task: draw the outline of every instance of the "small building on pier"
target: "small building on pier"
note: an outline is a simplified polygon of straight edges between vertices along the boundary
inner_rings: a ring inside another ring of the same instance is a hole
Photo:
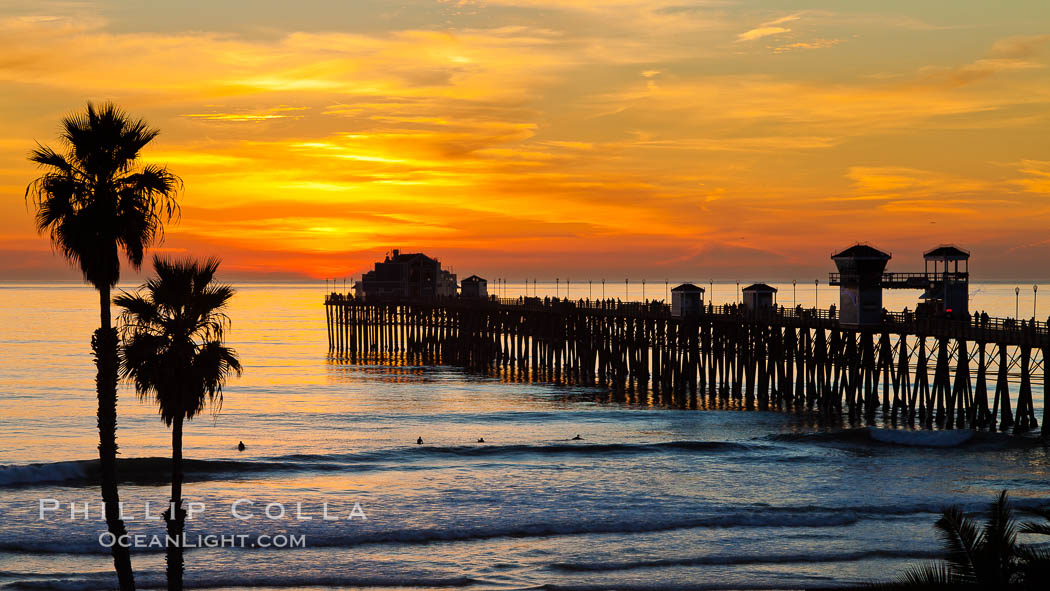
[[[402,253],[395,248],[382,262],[375,263],[373,271],[366,272],[355,286],[356,296],[366,300],[385,299],[432,299],[451,298],[456,296],[458,284],[455,275],[442,268],[439,261],[422,253]]]
[[[753,310],[768,308],[775,306],[777,289],[764,283],[757,283],[746,287],[742,291],[742,300],[744,307]]]
[[[923,303],[932,314],[943,314],[956,317],[964,318],[969,316],[968,305],[968,261],[970,253],[954,245],[941,245],[924,253],[925,273],[928,279],[928,286],[922,297]]]
[[[481,299],[488,299],[487,284],[487,280],[476,275],[471,275],[461,281],[460,288],[460,297],[464,298]]]
[[[883,274],[891,255],[869,245],[859,243],[831,256],[839,272],[837,278],[833,276],[831,280],[833,286],[837,282],[840,287],[839,318],[841,325],[866,325],[877,324],[882,321],[882,292]]]
[[[671,289],[671,314],[675,317],[681,317],[697,315],[702,313],[703,307],[704,288],[695,285],[691,283],[684,283]]]

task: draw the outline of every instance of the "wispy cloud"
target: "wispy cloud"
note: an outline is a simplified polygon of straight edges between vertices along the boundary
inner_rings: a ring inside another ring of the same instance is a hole
[[[797,20],[801,18],[801,14],[792,14],[768,21],[756,27],[737,35],[737,41],[749,41],[759,39],[765,37],[786,33],[791,31],[791,29],[780,25]]]
[[[823,49],[833,47],[843,42],[843,39],[815,39],[811,41],[791,43],[774,48],[774,52],[780,53],[797,50]]]
[[[301,119],[304,115],[300,112],[309,110],[309,107],[279,106],[252,112],[244,112],[226,113],[222,112],[200,113],[193,113],[182,115],[188,118],[212,121],[233,122],[259,122],[277,119]]]

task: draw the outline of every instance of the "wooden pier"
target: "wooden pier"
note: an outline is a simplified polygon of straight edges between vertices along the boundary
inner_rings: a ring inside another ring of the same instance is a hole
[[[551,300],[534,298],[365,301],[334,292],[325,298],[330,351],[336,359],[355,361],[385,360],[401,363],[446,364],[549,382],[599,385],[615,391],[648,391],[667,398],[729,402],[750,409],[810,410],[832,419],[844,416],[856,423],[1012,431],[1021,434],[1038,428],[1032,389],[1041,379],[1045,393],[1050,387],[1045,361],[1050,355],[1050,335],[1044,323],[1022,325],[1010,319],[953,320],[890,312],[879,325],[855,327],[841,325],[827,310],[770,308],[751,311],[737,306],[706,306],[702,313],[679,318],[665,304]],[[1050,436],[1044,404],[1042,435]]]

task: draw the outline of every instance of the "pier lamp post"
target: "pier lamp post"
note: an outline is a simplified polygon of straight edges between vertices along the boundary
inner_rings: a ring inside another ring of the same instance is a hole
[[[592,280],[588,280],[588,300],[589,302],[592,298]]]
[[[815,304],[814,309],[819,309],[819,294],[818,289],[819,283],[819,279],[815,279],[814,281],[815,291]]]
[[[666,304],[669,300],[669,280],[665,279],[665,302]]]
[[[602,285],[602,299],[604,300],[606,296],[605,289],[605,281],[604,277],[601,281]]]
[[[642,300],[644,303],[645,299],[645,289],[646,281],[644,278],[641,282],[642,286]]]
[[[567,280],[567,286],[566,299],[570,298],[571,281],[568,277]]]
[[[1037,294],[1038,286],[1037,284],[1033,284],[1033,319],[1036,318],[1036,312]]]
[[[629,300],[629,278],[628,278],[626,279],[625,280],[625,302]]]
[[[1019,287],[1015,287],[1015,319],[1020,317],[1019,316]]]
[[[712,306],[713,304],[713,278],[710,278],[709,281],[710,292],[708,294],[708,301]]]
[[[740,302],[740,282],[738,279],[736,282],[736,303],[739,304]]]
[[[792,308],[795,308],[797,304],[796,299],[796,288],[797,280],[793,279],[792,282],[793,289]]]
[[[556,278],[556,298],[560,297],[560,282],[559,278]]]

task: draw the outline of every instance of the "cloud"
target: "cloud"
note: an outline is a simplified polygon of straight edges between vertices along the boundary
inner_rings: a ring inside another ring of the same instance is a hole
[[[802,17],[802,13],[797,13],[788,15],[763,23],[763,26],[777,25],[798,20]]]
[[[924,78],[932,82],[954,87],[963,86],[984,80],[997,74],[1046,68],[1046,64],[1040,60],[1044,46],[1050,45],[1050,35],[1013,37],[996,41],[985,56],[966,64],[955,67],[923,68]]]
[[[789,32],[792,30],[778,25],[799,20],[801,17],[801,13],[796,13],[765,22],[757,27],[744,32],[737,35],[737,41],[749,41],[758,39],[769,36],[777,35]]]
[[[892,196],[909,195],[923,197],[939,194],[979,194],[996,188],[994,183],[984,180],[966,178],[925,170],[903,167],[881,167],[853,166],[848,169],[847,177],[854,181],[855,188],[858,193],[867,195]]]
[[[806,42],[799,42],[783,45],[775,48],[773,52],[780,53],[796,50],[817,49],[821,49],[833,47],[843,42],[843,39],[816,39]]]
[[[1027,176],[1023,178],[1013,180],[1010,182],[1025,191],[1039,194],[1050,195],[1050,161],[1029,160],[1025,160],[1020,163],[1019,173],[1020,172]]]
[[[282,105],[252,112],[225,113],[221,112],[203,113],[192,113],[183,115],[184,117],[212,121],[235,122],[258,122],[276,119],[299,119],[305,116],[297,112],[308,110],[310,107],[294,107]]]
[[[1050,35],[1038,35],[1036,36],[1016,36],[998,40],[993,46],[990,52],[991,57],[1003,59],[1023,59],[1032,58],[1042,54],[1047,46],[1050,45]]]
[[[747,41],[754,40],[765,37],[789,32],[792,30],[784,27],[772,26],[763,26],[741,33],[737,36],[739,41]]]

